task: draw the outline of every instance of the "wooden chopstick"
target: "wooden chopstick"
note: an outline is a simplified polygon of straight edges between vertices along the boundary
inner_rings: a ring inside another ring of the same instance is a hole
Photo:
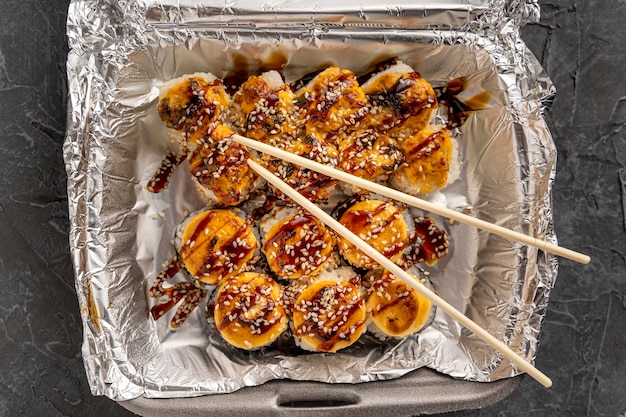
[[[248,147],[287,161],[368,190],[421,209],[489,232],[497,235],[535,247],[547,252],[584,264],[590,263],[590,257],[584,254],[517,232],[432,203],[424,200],[339,170],[297,155],[289,153],[276,147],[235,134],[233,140]]]
[[[299,193],[269,171],[251,159],[248,159],[248,165],[261,176],[274,186],[339,234],[352,243],[359,249],[395,276],[399,278],[429,300],[443,311],[452,317],[518,366],[519,370],[528,374],[548,389],[552,384],[552,380],[508,347],[425,286],[416,278],[399,267],[313,203]]]

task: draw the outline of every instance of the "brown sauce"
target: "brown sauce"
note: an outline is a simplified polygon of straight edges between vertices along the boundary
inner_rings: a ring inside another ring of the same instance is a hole
[[[464,124],[468,117],[468,110],[455,96],[464,90],[465,86],[465,78],[457,78],[450,81],[443,87],[434,88],[440,106],[444,108],[446,112],[446,126],[449,128],[455,128]]]
[[[279,51],[273,51],[269,56],[269,57],[259,63],[258,68],[259,73],[267,72],[273,70],[277,71],[282,74],[284,68],[288,62],[287,56],[283,53]]]
[[[172,278],[180,271],[181,267],[178,261],[177,257],[173,257],[166,263],[149,290],[149,295],[154,298],[166,297],[166,299],[151,308],[150,312],[152,317],[155,321],[164,315],[182,300],[184,300],[173,317],[170,323],[172,328],[177,328],[188,318],[191,313],[197,306],[207,296],[207,290],[197,286],[193,283],[184,281],[167,288],[162,285],[167,281]]]
[[[236,53],[232,53],[232,68],[224,78],[224,83],[226,90],[230,95],[234,95],[239,89],[248,79],[251,74],[259,74],[273,70],[275,70],[281,73],[288,61],[287,56],[283,53],[279,51],[273,51],[266,60],[249,60],[244,54]]]
[[[167,189],[169,185],[169,181],[174,171],[186,157],[186,153],[178,154],[168,151],[155,172],[149,181],[146,187],[149,192],[158,193],[165,189]]]
[[[421,142],[415,146],[408,149],[405,149],[405,153],[404,153],[406,161],[409,165],[418,160],[428,156],[434,152],[438,151],[442,146],[446,138],[444,132],[438,131],[429,136],[427,139]]]
[[[449,246],[447,233],[436,226],[434,219],[426,217],[415,218],[415,239],[420,244],[413,245],[411,250],[406,259],[411,263],[424,263],[432,265],[447,255]]]
[[[353,231],[358,231],[370,224],[375,217],[385,211],[390,202],[384,202],[377,206],[373,211],[363,210],[352,210],[348,209],[341,217],[341,223],[349,229]]]
[[[224,78],[224,85],[227,92],[231,95],[233,95],[249,77],[250,73],[249,63],[247,59],[244,55],[237,53],[232,53],[232,68]]]

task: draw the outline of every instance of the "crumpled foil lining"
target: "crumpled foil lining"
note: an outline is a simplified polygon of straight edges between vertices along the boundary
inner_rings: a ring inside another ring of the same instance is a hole
[[[330,62],[360,73],[380,57],[399,56],[437,87],[456,77],[467,77],[467,91],[488,92],[489,100],[474,110],[464,125],[453,133],[460,143],[461,178],[429,198],[488,221],[556,243],[552,222],[551,188],[555,172],[556,150],[542,116],[542,100],[555,92],[551,82],[518,36],[521,25],[539,19],[536,1],[450,0],[443,5],[423,0],[380,4],[375,2],[291,1],[170,1],[77,0],[70,4],[67,30],[70,49],[68,57],[69,98],[67,135],[64,150],[67,171],[71,227],[70,242],[84,327],[83,359],[93,394],[123,400],[138,397],[180,397],[229,392],[277,378],[352,383],[396,378],[423,365],[460,379],[490,381],[517,375],[516,367],[440,311],[431,327],[396,344],[360,342],[336,354],[294,353],[269,350],[263,353],[238,351],[225,345],[206,324],[201,306],[177,332],[168,329],[168,317],[154,323],[147,312],[155,302],[146,292],[165,261],[175,254],[170,242],[174,227],[185,215],[203,206],[183,165],[174,173],[169,190],[153,195],[144,187],[171,144],[156,111],[159,87],[165,80],[196,71],[211,72],[223,78],[232,67],[235,53],[257,64],[277,51],[289,60],[283,74],[290,82]],[[530,361],[534,360],[540,328],[557,272],[557,261],[552,255],[439,217],[451,237],[452,254],[428,271],[438,294]]]

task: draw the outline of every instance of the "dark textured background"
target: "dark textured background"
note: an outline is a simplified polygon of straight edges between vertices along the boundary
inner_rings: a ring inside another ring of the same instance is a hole
[[[585,267],[563,259],[543,328],[536,365],[554,380],[554,387],[547,390],[527,378],[514,393],[500,403],[478,410],[451,413],[446,416],[589,416],[626,417],[626,137],[623,129],[626,118],[626,31],[622,22],[626,15],[626,0],[542,0],[542,22],[524,28],[524,37],[559,89],[546,115],[559,151],[558,170],[554,192],[555,224],[562,245],[592,255],[592,263]],[[107,398],[91,396],[80,355],[81,326],[68,248],[66,178],[62,157],[66,104],[65,62],[67,50],[64,32],[68,0],[3,0],[0,5],[0,218],[0,416],[128,416],[133,415]]]

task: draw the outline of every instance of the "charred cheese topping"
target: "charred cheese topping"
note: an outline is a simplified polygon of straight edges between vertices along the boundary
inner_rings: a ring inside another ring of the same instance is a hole
[[[368,112],[368,101],[364,91],[358,83],[356,75],[351,71],[334,66],[323,71],[313,79],[310,86],[299,91],[295,101],[301,111],[303,121],[307,134],[314,134],[331,141],[340,132],[359,127]]]
[[[343,213],[339,219],[341,223],[375,249],[393,262],[400,260],[403,252],[406,248],[408,243],[408,227],[399,209],[389,202],[377,200],[366,200],[354,204]],[[341,237],[338,244],[339,250],[342,256],[353,265],[360,268],[373,269],[378,267],[377,263],[362,252],[346,239]]]
[[[369,289],[366,305],[368,316],[375,326],[377,330],[387,336],[399,338],[405,337],[422,329],[428,322],[431,316],[432,308],[431,302],[405,283],[388,272],[385,272],[380,279],[376,280]]]
[[[410,184],[406,191],[412,194],[426,194],[447,184],[453,149],[452,141],[445,131],[434,131],[430,129],[423,129],[415,135],[408,138],[400,145],[406,162],[392,175],[391,184],[401,189],[406,187],[402,186],[403,182]]]
[[[234,104],[239,106],[243,120],[240,122],[246,136],[259,141],[270,143],[276,140],[282,135],[293,135],[298,128],[297,118],[297,110],[294,104],[294,95],[288,84],[284,84],[274,89],[263,76],[251,76],[242,86],[234,98]]]
[[[368,119],[368,124],[396,137],[401,143],[405,136],[423,129],[429,122],[433,112],[437,107],[436,95],[431,85],[416,72],[408,73],[387,73],[373,77],[372,83],[369,83],[365,91],[368,95],[371,107]]]
[[[282,277],[292,279],[316,274],[327,264],[331,257],[333,249],[333,237],[319,220],[314,216],[308,213],[300,213],[289,217],[273,225],[268,232],[262,249],[266,256],[269,266],[273,272]]]
[[[187,223],[182,232],[180,249],[178,249],[179,257],[183,266],[195,279],[208,284],[216,284],[240,272],[252,257],[257,246],[257,240],[250,226],[245,220],[228,210],[207,210],[196,215]]]
[[[323,352],[336,352],[353,344],[366,329],[366,314],[365,303],[357,286],[348,282],[339,282],[332,280],[323,280],[314,283],[304,290],[295,303],[293,310],[293,335],[304,349]]]
[[[339,142],[339,168],[343,171],[367,179],[374,179],[382,175],[387,175],[394,171],[403,162],[403,157],[402,153],[398,147],[395,140],[384,134],[371,129],[361,132],[355,133],[348,136]]]
[[[195,74],[171,81],[165,85],[159,99],[157,110],[160,117],[167,126],[173,129],[185,132],[186,136],[194,139],[202,136],[213,122],[218,121],[229,105],[229,99],[220,79],[202,74]]]
[[[266,275],[253,272],[245,272],[229,278],[221,285],[216,297],[213,314],[216,329],[227,342],[236,347],[248,350],[258,349],[275,341],[288,328],[288,320],[286,312],[281,304],[282,292],[281,286],[270,277]]]
[[[278,158],[266,157],[266,168],[277,176],[305,197],[312,201],[325,200],[328,196],[332,189],[338,182],[338,180],[305,168],[289,163]],[[296,140],[286,141],[278,145],[280,148],[291,153],[313,160],[332,167],[337,167],[338,152],[335,146],[310,134],[301,140]],[[280,192],[272,187],[272,189],[279,198],[285,198]]]
[[[251,156],[247,148],[231,139],[233,133],[231,129],[224,125],[217,125],[210,135],[206,136],[198,143],[196,148],[189,154],[189,164],[192,177],[196,180],[202,196],[210,203],[216,202],[223,206],[234,206],[247,199],[257,177],[256,173],[248,166],[247,161]]]

